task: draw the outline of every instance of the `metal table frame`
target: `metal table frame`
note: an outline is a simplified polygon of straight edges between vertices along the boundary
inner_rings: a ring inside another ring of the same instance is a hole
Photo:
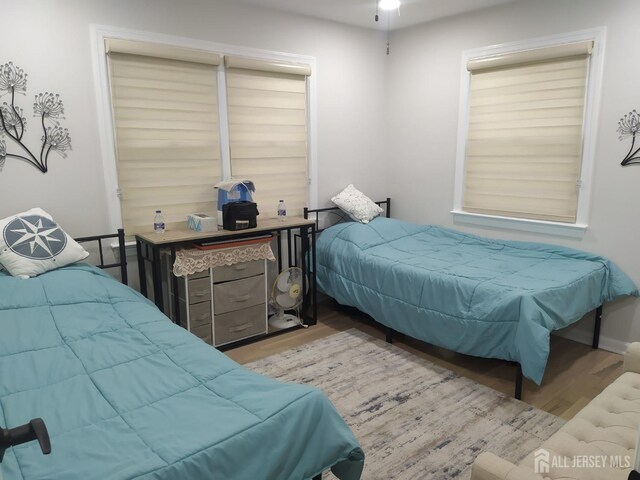
[[[183,239],[168,240],[160,234],[155,238],[153,233],[136,235],[136,245],[141,293],[149,299],[149,287],[147,283],[147,271],[146,262],[151,263],[153,298],[157,307],[164,312],[165,303],[162,286],[161,261],[161,250],[166,249],[170,251],[172,265],[175,261],[177,249],[191,247],[194,242],[210,242],[237,241],[269,233],[277,235],[277,251],[278,271],[283,271],[283,234],[287,239],[287,266],[297,266],[298,256],[297,240],[300,240],[300,258],[302,259],[300,267],[303,271],[303,289],[305,293],[303,301],[301,315],[306,325],[315,325],[317,321],[316,258],[316,248],[315,244],[316,230],[315,222],[301,218],[291,218],[282,224],[271,221],[265,221],[265,226],[259,225],[257,229],[230,231],[222,230],[197,235],[193,232]],[[174,295],[175,323],[180,324],[178,295]],[[171,278],[173,291],[178,292],[178,278],[173,274]]]

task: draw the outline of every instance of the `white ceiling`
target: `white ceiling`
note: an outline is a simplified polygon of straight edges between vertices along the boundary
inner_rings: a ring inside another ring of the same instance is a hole
[[[368,28],[387,29],[387,14],[389,19],[389,29],[394,30],[437,19],[501,4],[511,3],[519,0],[401,0],[400,16],[395,12],[380,12],[379,22],[375,23],[376,4],[377,0],[234,0],[238,2],[260,7],[295,13],[308,16],[330,20],[356,26]]]

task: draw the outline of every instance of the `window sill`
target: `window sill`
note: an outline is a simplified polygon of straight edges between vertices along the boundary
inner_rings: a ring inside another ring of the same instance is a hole
[[[454,209],[451,213],[454,219],[454,223],[457,223],[482,226],[515,230],[576,238],[582,238],[588,227],[587,225],[562,223],[545,221],[486,215],[466,212]]]

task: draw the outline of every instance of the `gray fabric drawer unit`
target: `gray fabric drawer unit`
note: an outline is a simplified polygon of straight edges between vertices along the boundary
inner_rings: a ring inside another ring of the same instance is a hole
[[[208,301],[196,304],[190,306],[189,315],[190,325],[192,329],[207,324],[211,325],[211,303]]]
[[[213,275],[212,279],[213,283],[226,282],[243,278],[259,275],[264,273],[264,260],[256,260],[254,261],[250,261],[228,266],[217,267],[213,269]]]
[[[266,315],[266,305],[264,303],[254,306],[215,316],[215,346],[221,345],[253,336],[266,333],[266,323],[265,319]]]
[[[187,278],[190,280],[201,278],[204,278],[209,276],[209,271],[208,269],[200,272],[197,272],[188,276]]]
[[[192,333],[200,338],[210,345],[212,345],[212,332],[211,323],[207,324],[196,327],[192,327],[190,331]]]
[[[214,285],[214,309],[217,323],[217,316],[224,313],[265,303],[266,302],[265,281],[264,274]]]
[[[209,276],[201,278],[195,279],[188,279],[188,303],[192,304],[210,300],[211,290]],[[184,282],[178,282],[182,284],[180,290],[180,298],[184,300],[185,296]]]
[[[266,286],[265,260],[257,260],[226,266],[212,268],[181,279],[178,283],[180,317],[183,321],[183,326],[188,327],[191,332],[208,343],[217,346],[267,333]]]

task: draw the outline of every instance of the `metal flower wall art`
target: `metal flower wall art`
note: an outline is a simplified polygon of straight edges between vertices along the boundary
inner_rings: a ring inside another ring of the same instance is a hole
[[[15,105],[16,94],[26,95],[27,74],[20,68],[10,62],[0,66],[0,97],[5,96],[10,97],[10,104],[7,100],[0,105],[0,172],[8,158],[15,158],[31,164],[43,173],[48,172],[48,162],[49,156],[52,151],[66,158],[66,152],[71,149],[71,141],[68,130],[60,126],[59,120],[64,118],[64,107],[59,95],[47,92],[36,94],[33,106],[34,117],[38,118],[43,132],[40,149],[34,153],[25,144],[24,138],[27,122],[22,108]],[[10,152],[9,148],[13,146],[16,150]]]
[[[617,131],[619,135],[619,139],[621,141],[630,136],[632,139],[630,149],[621,163],[622,166],[625,166],[635,164],[640,164],[640,155],[639,157],[640,147],[636,148],[635,144],[637,135],[640,133],[640,116],[635,109],[620,119]]]

